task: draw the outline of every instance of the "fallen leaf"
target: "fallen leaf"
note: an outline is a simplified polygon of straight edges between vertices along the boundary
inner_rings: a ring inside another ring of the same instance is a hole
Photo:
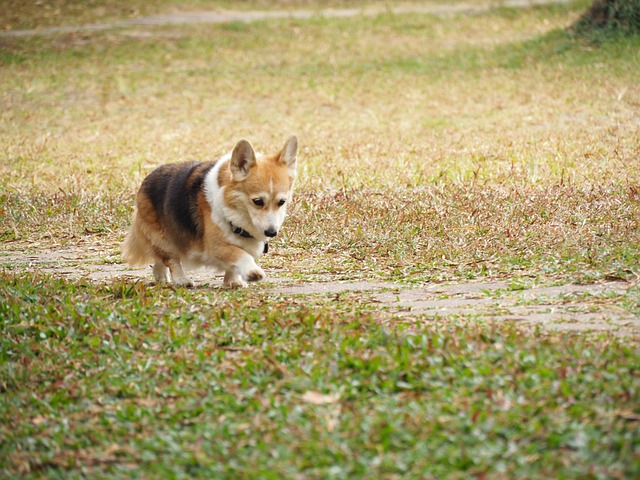
[[[31,420],[32,424],[36,425],[37,426],[47,422],[47,417],[40,415],[38,415]]]
[[[313,391],[307,391],[301,396],[301,400],[308,403],[316,405],[331,404],[335,403],[339,400],[340,396],[338,393],[332,394],[323,394],[319,392]]]

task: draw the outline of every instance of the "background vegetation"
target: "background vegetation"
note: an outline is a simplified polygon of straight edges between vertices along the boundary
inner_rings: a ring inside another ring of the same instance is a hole
[[[119,262],[119,244],[128,226],[136,189],[148,171],[165,162],[217,158],[244,136],[263,151],[276,150],[290,133],[298,133],[302,148],[296,199],[283,233],[262,263],[269,274],[296,280],[386,279],[400,284],[497,278],[524,279],[531,283],[591,282],[614,277],[632,284],[616,302],[623,310],[640,313],[637,276],[640,253],[640,83],[640,37],[614,34],[597,41],[567,31],[590,5],[582,1],[520,9],[496,7],[477,15],[381,14],[343,18],[284,19],[241,23],[143,26],[24,37],[0,36],[0,230],[3,264],[0,300],[0,470],[4,476],[47,477],[356,478],[632,478],[640,474],[638,338],[544,333],[466,319],[391,319],[365,298],[345,295],[282,297],[262,287],[236,292],[160,288],[119,278],[105,283],[52,278],[12,261],[12,251],[40,253],[61,248],[101,248],[105,262]],[[228,6],[224,3],[107,1],[80,10],[75,2],[41,2],[3,10],[1,24],[14,30]],[[257,1],[241,8],[265,8]],[[306,1],[294,7],[318,8]]]

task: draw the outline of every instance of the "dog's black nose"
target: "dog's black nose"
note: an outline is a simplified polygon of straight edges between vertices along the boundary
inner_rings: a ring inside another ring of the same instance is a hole
[[[264,232],[265,236],[270,237],[274,237],[276,236],[278,232],[274,229],[269,229]]]

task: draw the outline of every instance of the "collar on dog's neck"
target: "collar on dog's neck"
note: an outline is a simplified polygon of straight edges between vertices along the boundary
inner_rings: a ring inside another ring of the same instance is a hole
[[[230,226],[233,233],[240,236],[244,238],[254,238],[250,233],[240,227],[233,225],[233,223],[232,222],[228,222]],[[268,253],[268,242],[264,242],[264,246],[263,253],[264,254]]]
[[[228,222],[231,228],[233,233],[238,235],[244,238],[254,238],[250,233],[240,227],[235,226],[232,222]]]

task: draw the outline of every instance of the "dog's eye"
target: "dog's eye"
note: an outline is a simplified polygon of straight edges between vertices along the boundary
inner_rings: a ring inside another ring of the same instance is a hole
[[[278,204],[278,207],[282,207],[285,203],[286,201],[283,199],[282,199],[278,202],[277,206]]]
[[[255,205],[260,207],[264,206],[264,200],[260,198],[254,198],[252,200]]]

